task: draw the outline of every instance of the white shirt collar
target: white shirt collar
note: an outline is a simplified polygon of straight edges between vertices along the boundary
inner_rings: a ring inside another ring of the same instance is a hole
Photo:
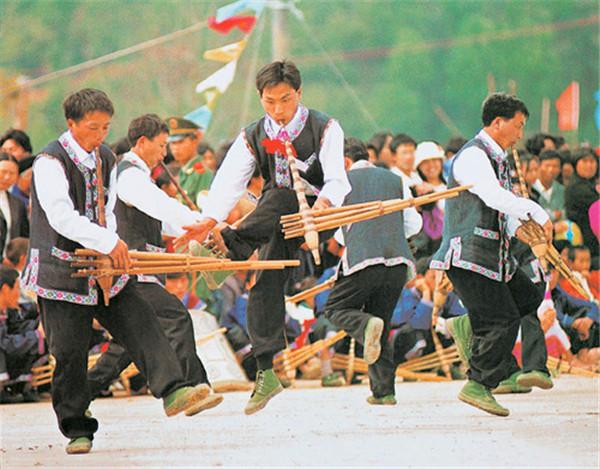
[[[476,135],[484,141],[489,144],[494,152],[495,153],[503,158],[505,158],[507,154],[497,142],[483,129]]]
[[[82,163],[91,168],[95,167],[95,160],[94,153],[89,153],[80,146],[78,142],[77,142],[68,129],[61,137],[65,138],[69,144],[69,145],[74,151],[77,157]]]
[[[151,172],[148,166],[144,160],[132,151],[129,151],[123,155],[123,160],[128,160],[137,167],[141,169],[146,175],[150,176]]]
[[[270,115],[266,114],[265,125],[265,130],[268,136],[273,139],[278,135],[282,128],[284,128],[290,136],[292,140],[298,135],[303,128],[308,114],[307,108],[300,103],[298,106],[293,118],[284,126],[279,125]]]
[[[349,169],[350,171],[356,169],[370,168],[375,166],[372,163],[367,160],[360,160],[355,162],[354,162]]]

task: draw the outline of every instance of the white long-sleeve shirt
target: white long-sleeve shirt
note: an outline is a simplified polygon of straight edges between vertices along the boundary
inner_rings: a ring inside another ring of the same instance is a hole
[[[520,225],[520,220],[527,220],[529,214],[538,223],[542,225],[548,221],[549,217],[542,207],[531,200],[517,196],[511,192],[501,187],[490,162],[484,151],[477,147],[473,146],[464,151],[454,163],[453,168],[453,174],[458,183],[462,185],[472,184],[474,186],[469,191],[478,196],[488,207],[508,215],[507,227],[509,233],[512,237]],[[482,129],[477,136],[487,142],[496,154],[506,158],[506,152]]]
[[[116,167],[111,171],[107,202],[105,206],[107,228],[101,227],[80,214],[75,208],[69,194],[69,183],[62,165],[59,161],[53,158],[41,156],[37,158],[33,166],[33,181],[41,208],[45,213],[50,225],[57,233],[82,245],[83,247],[96,250],[104,254],[110,253],[116,245],[119,239],[116,233],[116,219],[114,213],[114,208],[116,200]],[[95,158],[94,153],[88,153],[78,144],[68,130],[59,139],[66,140],[80,161],[86,168],[95,169]]]
[[[219,222],[225,219],[245,192],[256,165],[256,159],[246,145],[242,130],[228,152],[212,183],[207,199],[206,207],[203,211],[204,218],[211,218]],[[324,185],[318,197],[328,198],[334,206],[341,206],[345,196],[351,189],[345,173],[343,153],[344,143],[344,134],[340,125],[334,119],[326,130],[318,157],[322,167],[324,176]],[[285,127],[287,131],[297,124],[300,113],[300,105],[293,119]],[[268,124],[278,133],[281,128],[271,117],[267,115]]]
[[[124,154],[123,159],[130,162],[135,166],[122,170],[117,179],[117,194],[119,199],[125,203],[134,207],[153,218],[163,222],[163,232],[169,235],[180,236],[185,233],[182,227],[196,223],[202,219],[200,213],[193,211],[175,199],[170,197],[151,180],[151,171],[143,160],[132,151]]]

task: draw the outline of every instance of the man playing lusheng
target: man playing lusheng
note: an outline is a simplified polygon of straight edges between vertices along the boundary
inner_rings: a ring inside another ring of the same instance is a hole
[[[521,237],[520,220],[527,220],[529,216],[542,225],[548,239],[552,239],[552,225],[546,212],[533,201],[515,196],[511,191],[511,181],[506,151],[522,137],[524,125],[529,114],[525,104],[515,97],[500,93],[489,96],[483,104],[482,119],[484,128],[460,150],[454,158],[450,172],[448,188],[471,183],[473,187],[446,202],[442,243],[431,263],[432,268],[446,270],[456,292],[469,312],[467,316],[448,320],[448,329],[462,351],[471,349],[469,380],[459,394],[459,398],[469,404],[496,415],[507,416],[510,412],[495,401],[490,390],[517,371],[518,366],[511,352],[517,336],[521,317],[535,313],[543,298],[542,293],[517,266],[510,252],[510,238],[514,235]],[[518,385],[546,387],[549,378],[540,372],[521,373],[517,380]],[[472,325],[472,345],[468,324]]]
[[[70,266],[75,249],[83,247],[96,250],[110,257],[115,268],[125,268],[130,264],[128,246],[118,237],[113,209],[116,201],[116,174],[114,154],[102,143],[108,133],[114,109],[110,100],[104,92],[92,89],[84,89],[69,95],[63,104],[68,130],[56,140],[49,143],[37,157],[33,167],[31,230],[29,260],[22,277],[27,288],[37,295],[41,316],[50,351],[56,361],[52,384],[52,399],[60,430],[70,441],[66,449],[69,454],[90,452],[94,433],[99,429],[97,420],[85,414],[91,400],[87,380],[88,349],[94,317],[127,349],[136,365],[147,378],[154,396],[163,399],[165,412],[169,417],[183,411],[207,396],[207,390],[188,386],[178,361],[151,307],[134,287],[135,280],[125,275],[116,278],[110,290],[110,306],[99,303],[99,290],[94,280],[87,278],[72,278],[75,269]],[[105,216],[100,210],[99,197],[104,195],[98,188],[106,186]],[[106,227],[100,222],[105,218]]]
[[[254,212],[236,229],[224,228],[221,233],[232,259],[247,259],[257,247],[261,261],[295,257],[300,244],[298,240],[285,241],[279,223],[280,216],[298,211],[298,205],[287,162],[282,151],[283,142],[291,141],[297,155],[298,169],[305,182],[308,201],[316,210],[341,204],[350,187],[344,170],[343,147],[343,131],[337,122],[320,112],[307,109],[300,102],[302,92],[300,72],[292,62],[282,61],[264,66],[257,74],[256,85],[266,115],[243,130],[230,148],[212,184],[204,212],[206,219],[199,224],[189,227],[189,233],[177,241],[180,246],[192,238],[202,242],[219,221],[224,220],[243,194],[254,171],[258,167],[264,180],[263,193]],[[248,301],[248,329],[258,366],[256,386],[244,412],[251,414],[263,408],[271,398],[283,389],[273,370],[273,355],[285,347],[284,326],[285,309],[284,296],[284,284],[290,271],[286,270],[259,271]]]
[[[163,231],[172,236],[184,234],[181,226],[199,221],[200,216],[158,188],[150,176],[150,172],[165,156],[169,129],[166,123],[153,113],[135,118],[130,124],[127,135],[133,147],[117,165],[117,201],[115,207],[118,234],[130,248],[140,251],[164,252]],[[197,354],[192,321],[190,315],[179,299],[164,289],[165,276],[138,275],[135,287],[142,297],[151,304],[179,360],[185,379],[194,385],[204,384],[208,388],[207,372]],[[113,381],[131,363],[131,358],[121,345],[112,341],[107,352],[102,355],[87,375],[92,397],[95,397]],[[223,399],[221,395],[211,394],[186,410],[185,414],[190,416],[219,404]]]

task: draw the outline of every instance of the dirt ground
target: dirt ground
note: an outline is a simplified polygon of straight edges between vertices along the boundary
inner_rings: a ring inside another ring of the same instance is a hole
[[[580,466],[599,467],[599,380],[565,375],[555,381],[555,388],[550,391],[535,390],[529,395],[500,396],[499,401],[512,410],[509,418],[493,417],[467,406],[455,398],[463,382],[437,383],[398,383],[396,388],[399,405],[392,407],[374,407],[364,403],[369,389],[365,386],[325,389],[304,385],[284,391],[272,401],[266,409],[252,416],[245,416],[242,411],[249,393],[227,393],[221,406],[192,418],[179,416],[169,419],[163,415],[161,403],[150,397],[104,399],[93,402],[92,411],[101,423],[91,454],[67,456],[64,451],[65,439],[58,433],[50,402],[0,406],[0,463],[1,468],[60,466],[90,467],[145,466],[488,466]]]

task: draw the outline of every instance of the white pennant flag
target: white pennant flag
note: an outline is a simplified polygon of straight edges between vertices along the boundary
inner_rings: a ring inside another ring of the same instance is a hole
[[[237,60],[235,60],[230,62],[196,86],[196,92],[201,93],[211,88],[216,88],[219,92],[224,93],[233,81],[237,64]]]

